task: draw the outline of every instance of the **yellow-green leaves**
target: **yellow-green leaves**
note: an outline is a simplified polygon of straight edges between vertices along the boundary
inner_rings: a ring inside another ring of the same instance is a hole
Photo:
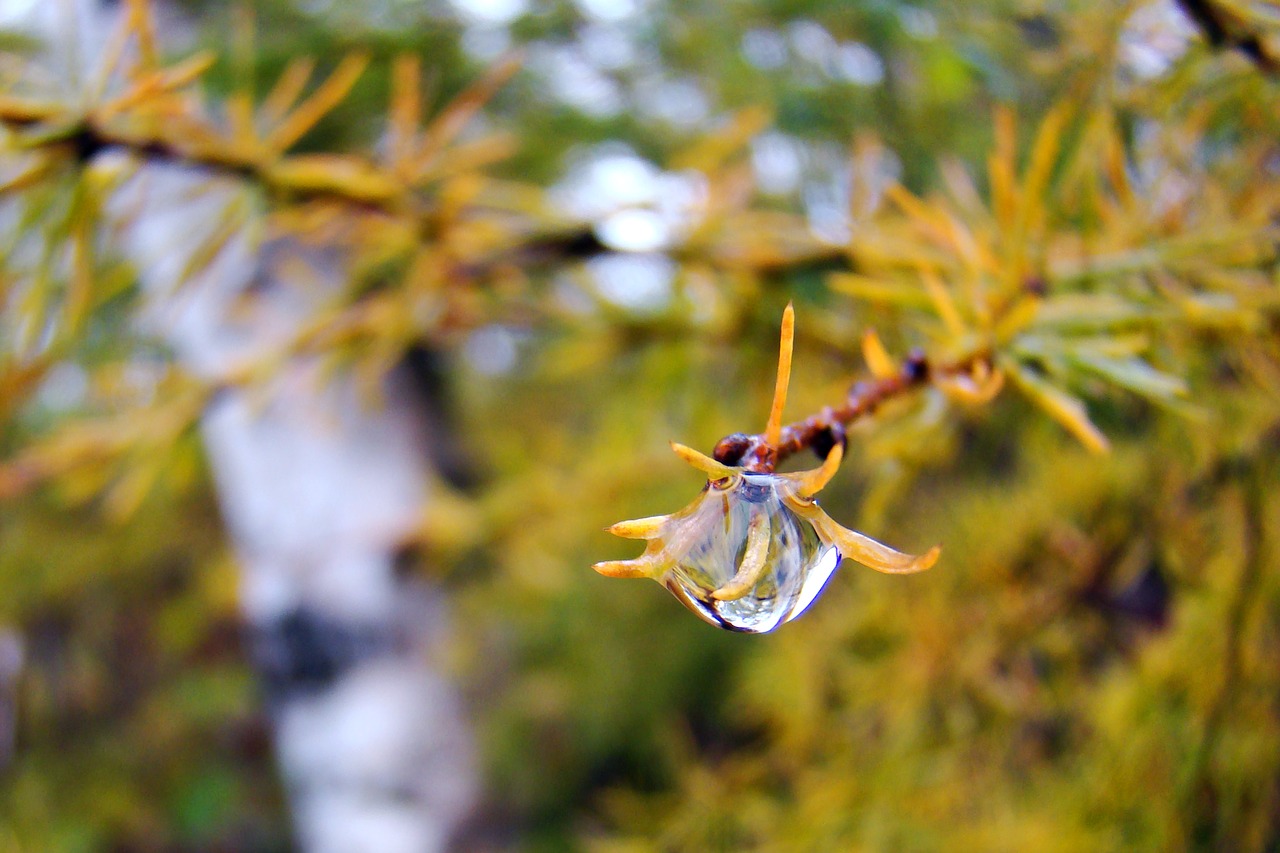
[[[344,57],[329,77],[306,98],[288,113],[282,117],[277,125],[269,131],[262,142],[267,150],[275,154],[282,153],[290,147],[345,98],[369,64],[369,56],[356,54]]]
[[[1065,428],[1090,450],[1096,453],[1106,453],[1110,446],[1106,437],[1090,420],[1084,403],[1073,395],[1036,374],[1033,370],[1020,366],[1016,362],[1008,365],[1009,374],[1022,392],[1036,405]]]
[[[993,149],[987,161],[988,195],[986,201],[961,162],[943,163],[944,184],[950,195],[919,196],[895,185],[885,195],[892,205],[855,232],[848,251],[857,272],[832,274],[830,289],[899,313],[941,369],[934,382],[953,399],[974,405],[993,399],[1007,370],[1017,389],[1094,451],[1104,451],[1108,443],[1075,392],[1105,393],[1108,386],[1184,412],[1190,388],[1178,374],[1181,349],[1160,343],[1198,328],[1258,329],[1264,286],[1244,282],[1272,262],[1280,228],[1260,212],[1280,208],[1280,199],[1264,187],[1236,199],[1240,222],[1163,208],[1158,193],[1189,179],[1184,173],[1165,177],[1159,187],[1134,183],[1141,173],[1121,134],[1119,117],[1106,109],[1065,100],[1045,112],[1023,152],[1012,110],[995,110]],[[948,366],[985,364],[981,376]],[[874,373],[885,368],[872,348],[869,360]]]

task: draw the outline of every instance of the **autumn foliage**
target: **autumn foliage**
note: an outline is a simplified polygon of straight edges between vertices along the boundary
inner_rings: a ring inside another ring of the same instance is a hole
[[[473,468],[472,486],[437,482],[410,549],[455,602],[452,670],[472,701],[490,790],[486,818],[528,849],[661,850],[1265,850],[1280,844],[1280,575],[1277,571],[1280,345],[1280,83],[1273,71],[1278,21],[1266,2],[1140,3],[823,4],[641,4],[622,24],[571,4],[549,4],[505,23],[513,49],[494,60],[460,53],[457,20],[376,32],[278,3],[190,11],[199,48],[171,51],[147,2],[130,2],[69,95],[35,44],[6,40],[0,101],[0,591],[0,720],[17,719],[11,744],[0,726],[0,849],[280,849],[287,832],[256,688],[238,645],[234,561],[222,540],[196,425],[213,394],[254,384],[300,355],[360,380],[376,406],[379,380],[413,353],[434,352],[448,365],[454,438]],[[841,406],[917,357],[936,369],[849,417],[843,467],[823,493],[823,506],[842,522],[917,554],[940,542],[943,556],[932,570],[903,579],[841,569],[804,617],[763,638],[713,631],[653,586],[610,582],[589,569],[635,556],[601,529],[686,505],[704,483],[669,453],[672,438],[710,455],[721,438],[758,428],[773,398],[777,321],[790,300],[801,317],[785,423]],[[115,239],[131,214],[111,200],[149,162],[179,163],[241,188],[180,275],[210,270],[233,235],[286,236],[340,255],[348,280],[322,309],[268,353],[212,378],[184,368],[145,323],[137,269]],[[548,56],[603,27],[618,29],[645,57],[604,71],[634,110],[554,101]],[[570,203],[572,179],[610,156],[647,165],[641,190],[602,211]],[[688,122],[641,110],[642,68],[701,90],[703,110]],[[25,664],[7,676],[5,638],[20,638]],[[825,67],[801,48],[828,43]]]

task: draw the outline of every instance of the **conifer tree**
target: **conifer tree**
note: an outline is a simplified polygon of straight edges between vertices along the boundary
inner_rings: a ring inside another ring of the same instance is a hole
[[[109,4],[0,4],[0,568],[0,849],[606,850],[1271,849],[1280,843],[1280,576],[1276,571],[1280,267],[1280,19],[1263,0],[865,3],[565,2]],[[654,587],[603,578],[657,578],[696,615]],[[643,557],[601,531],[646,540]]]

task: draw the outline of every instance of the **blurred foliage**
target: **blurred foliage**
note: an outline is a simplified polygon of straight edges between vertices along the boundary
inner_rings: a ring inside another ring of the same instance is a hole
[[[1273,849],[1280,844],[1280,575],[1276,571],[1280,278],[1280,84],[1269,74],[1279,23],[1269,3],[1189,2],[1196,26],[1167,2],[642,2],[401,4],[182,4],[167,27],[198,43],[171,60],[145,4],[129,3],[86,81],[70,87],[23,36],[3,40],[0,181],[4,189],[0,335],[0,640],[18,638],[25,664],[0,689],[18,717],[13,749],[0,737],[0,850],[281,849],[287,822],[271,774],[263,717],[235,633],[235,567],[219,537],[210,481],[192,428],[210,392],[133,320],[143,296],[103,214],[104,201],[149,157],[201,164],[247,185],[185,273],[206,269],[232,233],[291,234],[341,248],[351,259],[351,287],[275,355],[220,380],[250,387],[285,359],[314,354],[373,383],[414,347],[447,355],[462,438],[483,476],[473,492],[439,486],[422,519],[423,565],[455,598],[456,673],[470,694],[489,772],[492,842],[524,849],[663,850]],[[684,505],[699,484],[666,450],[670,437],[700,447],[763,422],[771,389],[776,319],[790,298],[801,316],[790,412],[807,414],[842,399],[849,381],[894,359],[919,346],[936,364],[983,364],[883,407],[851,432],[847,467],[823,496],[833,515],[908,548],[943,542],[942,563],[917,578],[839,574],[809,615],[769,637],[732,636],[699,623],[654,586],[606,581],[587,566],[628,552],[599,531],[609,522]],[[609,158],[641,178],[619,197],[584,179]],[[637,248],[616,216],[639,213],[660,238]]]

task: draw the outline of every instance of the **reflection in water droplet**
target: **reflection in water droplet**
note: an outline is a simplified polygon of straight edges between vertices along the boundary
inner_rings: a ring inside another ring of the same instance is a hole
[[[814,601],[839,564],[841,555],[834,546],[822,543],[813,525],[786,506],[779,491],[790,488],[789,482],[773,475],[743,474],[728,492],[710,487],[701,497],[671,520],[668,547],[673,560],[661,581],[694,612],[712,624],[732,630],[757,633],[768,632],[799,615]],[[764,568],[757,581],[742,597],[720,601],[711,595],[734,579],[744,558],[753,519],[767,526],[767,549]]]

